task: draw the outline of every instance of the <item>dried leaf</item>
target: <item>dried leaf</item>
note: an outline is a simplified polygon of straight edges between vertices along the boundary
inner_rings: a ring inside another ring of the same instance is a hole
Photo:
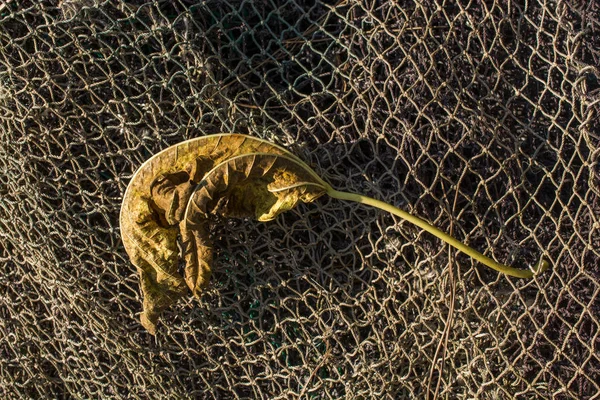
[[[357,202],[379,208],[409,221],[493,269],[511,276],[529,278],[549,267],[548,262],[541,260],[533,271],[513,268],[496,262],[421,219],[384,202],[358,194],[336,191],[301,160],[283,148],[262,140],[239,134],[218,134],[195,139],[170,147],[154,156],[142,165],[132,178],[124,197],[120,220],[122,237],[125,248],[139,272],[144,303],[141,323],[154,335],[159,314],[186,292],[186,284],[197,297],[210,278],[213,251],[209,236],[208,225],[211,216],[234,217],[254,217],[260,221],[269,221],[279,214],[296,206],[298,202],[310,202],[325,194],[338,199]],[[181,238],[185,263],[185,281],[177,271],[179,258],[177,238]]]

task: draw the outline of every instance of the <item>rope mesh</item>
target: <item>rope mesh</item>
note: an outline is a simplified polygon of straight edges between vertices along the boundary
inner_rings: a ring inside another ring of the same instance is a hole
[[[600,154],[600,7],[597,2],[503,1],[377,0],[199,1],[1,0],[0,5],[0,389],[1,398],[120,398],[403,398],[597,398],[600,394],[600,169],[597,162]],[[502,277],[404,221],[369,208],[324,197],[264,223],[248,220],[221,220],[214,223],[215,263],[212,282],[200,302],[189,297],[164,314],[155,339],[138,324],[141,305],[138,277],[121,244],[118,217],[123,193],[134,171],[151,155],[182,140],[218,132],[242,132],[287,146],[338,189],[360,193],[389,202],[426,219],[498,261],[524,268],[543,256],[552,262],[552,269],[531,281]]]

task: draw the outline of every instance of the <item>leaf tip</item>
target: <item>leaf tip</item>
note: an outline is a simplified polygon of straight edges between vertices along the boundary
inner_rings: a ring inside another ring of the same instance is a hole
[[[156,334],[156,330],[157,326],[156,321],[152,321],[152,319],[148,317],[148,315],[146,311],[145,311],[141,313],[140,317],[140,321],[142,325],[151,335],[155,336]]]

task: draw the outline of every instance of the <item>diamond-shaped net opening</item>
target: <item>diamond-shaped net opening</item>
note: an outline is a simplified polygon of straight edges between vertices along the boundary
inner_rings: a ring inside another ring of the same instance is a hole
[[[334,1],[310,0],[264,1],[230,0],[197,1],[1,0],[0,5],[0,362],[1,398],[405,398],[597,398],[600,394],[600,138],[600,6],[594,1]],[[479,264],[408,223],[374,209],[325,197],[264,223],[248,220],[215,220],[213,232],[216,252],[213,278],[201,301],[188,297],[164,313],[155,338],[140,326],[141,299],[137,273],[122,246],[118,220],[123,193],[134,171],[154,153],[182,140],[220,132],[237,132],[272,140],[300,156],[337,189],[360,193],[389,202],[427,220],[498,261],[526,269],[544,255],[553,267],[533,280],[509,278]]]

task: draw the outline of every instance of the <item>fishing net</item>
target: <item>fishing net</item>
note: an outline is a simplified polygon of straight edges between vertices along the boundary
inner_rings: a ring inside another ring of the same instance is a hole
[[[1,0],[0,9],[0,397],[5,398],[368,398],[598,398],[600,394],[600,138],[600,4],[592,1],[355,1],[295,0],[281,1],[213,0],[201,1]],[[122,247],[118,219],[123,193],[134,171],[153,154],[183,140],[219,132],[244,133],[276,142],[298,155],[336,188],[378,198],[418,215],[500,262],[526,269],[545,256],[553,267],[533,280],[509,278],[481,265],[403,220],[364,206],[323,197],[267,222],[231,219],[214,221],[215,266],[212,281],[201,300],[185,297],[163,315],[154,338],[139,323],[141,304],[138,275]]]

